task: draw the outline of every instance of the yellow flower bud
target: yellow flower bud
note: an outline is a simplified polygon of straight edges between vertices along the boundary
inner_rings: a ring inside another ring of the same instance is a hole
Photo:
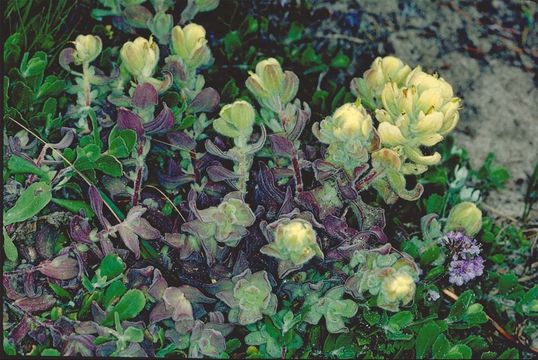
[[[414,295],[416,287],[413,277],[404,271],[399,271],[392,275],[388,277],[383,281],[382,288],[384,294],[388,302],[394,302],[400,300],[404,306],[411,301]]]
[[[97,36],[91,35],[78,35],[75,40],[74,43],[76,51],[75,56],[75,62],[78,64],[85,62],[89,63],[96,59],[102,50],[102,43],[101,39]]]
[[[127,70],[135,77],[147,78],[152,76],[159,59],[159,48],[152,38],[148,41],[146,38],[138,37],[132,42],[126,42],[122,47],[120,51],[120,55],[123,63]]]
[[[192,23],[182,28],[181,26],[176,26],[172,29],[171,42],[173,53],[179,56],[184,61],[187,66],[194,68],[205,65],[210,61],[211,55],[209,47],[207,46],[206,33],[205,29],[202,26]]]
[[[445,231],[462,230],[469,236],[473,236],[479,232],[482,226],[482,212],[473,202],[462,202],[452,208],[449,214],[445,228]]]
[[[311,224],[307,221],[300,219],[295,219],[278,225],[275,232],[275,241],[267,246],[275,249],[281,259],[291,262],[294,265],[301,265],[307,262],[316,255],[323,257],[323,254],[317,243],[316,234]]]
[[[392,146],[403,144],[406,140],[401,131],[399,127],[388,122],[381,122],[378,127],[378,132],[382,143],[387,145]]]
[[[385,168],[389,168],[393,169],[397,171],[401,169],[401,160],[399,155],[395,150],[384,148],[374,152],[371,155],[374,167],[380,169]]]
[[[245,139],[248,139],[252,133],[255,117],[255,111],[251,104],[243,100],[239,100],[231,104],[225,105],[220,112],[220,117],[212,123],[215,129],[215,130],[223,135],[233,138],[237,138],[241,137]]]
[[[351,103],[347,103],[336,109],[333,115],[333,135],[340,140],[359,139],[365,141],[370,137],[372,129],[372,120],[370,116],[362,106]]]
[[[411,71],[411,68],[399,59],[393,56],[389,56],[382,58],[380,57],[376,58],[372,64],[371,68],[364,73],[364,78],[368,87],[373,93],[375,96],[379,96],[385,85],[386,84],[392,82],[401,85],[402,83]]]

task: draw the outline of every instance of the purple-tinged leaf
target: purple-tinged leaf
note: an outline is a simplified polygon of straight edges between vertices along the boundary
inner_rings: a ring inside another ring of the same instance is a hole
[[[192,101],[189,107],[190,111],[194,113],[205,112],[213,112],[218,106],[220,102],[220,97],[217,91],[210,87],[202,90]]]
[[[159,183],[168,189],[175,189],[181,186],[195,181],[195,176],[192,174],[186,174],[172,159],[168,159],[168,172],[157,171],[157,178]]]
[[[319,218],[321,210],[320,205],[317,201],[313,193],[308,191],[305,191],[298,194],[297,193],[296,199],[299,205],[307,210],[311,212],[317,217]]]
[[[183,132],[178,131],[176,132],[171,132],[167,134],[167,137],[170,142],[171,143],[176,146],[186,150],[193,150],[196,146],[196,141],[193,139],[188,135]]]
[[[152,324],[156,323],[163,320],[170,318],[172,315],[172,311],[166,307],[165,303],[163,302],[158,302],[153,308],[149,316],[149,323]]]
[[[26,336],[31,329],[31,319],[29,315],[25,315],[11,331],[9,335],[9,337],[13,340],[15,344],[19,344]]]
[[[304,109],[298,109],[297,114],[296,121],[292,130],[288,134],[288,138],[293,141],[299,138],[309,120],[311,115],[311,111],[306,102],[304,102]]]
[[[149,83],[138,84],[132,96],[131,101],[132,105],[137,108],[144,109],[148,107],[157,105],[158,101],[158,95],[157,90],[154,86]]]
[[[57,300],[51,295],[44,295],[34,298],[24,298],[14,301],[14,305],[29,313],[39,313],[48,310],[54,306]]]
[[[341,179],[338,179],[337,182],[339,192],[342,196],[345,199],[349,200],[353,200],[357,199],[358,195],[358,194],[353,185],[353,183],[341,181]]]
[[[3,277],[2,275],[2,282],[5,290],[5,294],[9,299],[13,300],[17,300],[25,297],[25,295],[19,292],[16,288],[16,284],[14,284],[15,280],[15,277],[9,276],[4,275]]]
[[[81,335],[71,334],[68,338],[62,354],[64,356],[77,356],[88,357],[95,356],[96,347],[94,344],[95,337],[91,335]]]
[[[366,164],[364,165],[363,165],[356,167],[353,171],[354,180],[353,183],[356,183],[366,172],[369,168],[369,166],[370,165]]]
[[[174,125],[174,118],[173,114],[165,103],[164,106],[160,113],[153,120],[148,123],[144,124],[144,130],[149,134],[161,134],[172,128]]]
[[[360,196],[355,200],[353,201],[361,217],[361,230],[368,230],[375,226],[381,229],[385,229],[385,213],[384,209],[376,207],[371,206],[362,201]]]
[[[143,122],[140,116],[130,110],[123,107],[119,107],[117,114],[117,125],[119,129],[130,129],[136,132],[139,139],[144,135],[144,129]]]
[[[224,181],[235,180],[240,178],[240,175],[237,174],[232,171],[225,168],[221,165],[209,165],[206,170],[209,177],[211,181],[217,182]]]
[[[132,251],[137,259],[139,258],[140,254],[139,241],[139,237],[143,239],[155,239],[160,237],[160,233],[157,229],[153,228],[147,220],[141,217],[147,209],[140,206],[134,206],[129,212],[125,220],[121,223],[117,225],[117,227],[120,237],[128,249]]]
[[[49,277],[60,280],[68,280],[73,278],[77,276],[79,272],[79,268],[78,261],[72,258],[67,255],[62,255],[57,257],[51,261],[45,261],[40,264],[37,268],[37,270],[46,276]]]
[[[282,136],[278,135],[271,135],[270,138],[272,146],[273,153],[278,156],[289,157],[293,154],[294,150],[294,147],[292,142],[286,138]]]
[[[66,127],[62,128],[62,132],[64,132],[64,135],[62,139],[57,143],[47,145],[50,147],[59,150],[64,149],[70,146],[75,138],[76,132],[71,128],[67,128]]]
[[[225,159],[232,160],[236,160],[235,156],[232,155],[222,150],[210,140],[208,138],[205,143],[205,147],[207,152],[215,156]]]
[[[288,186],[286,189],[285,197],[284,198],[281,208],[280,208],[278,213],[278,217],[282,216],[282,215],[290,213],[294,208],[293,194],[292,187]]]
[[[178,288],[174,287],[170,287],[165,290],[163,296],[163,300],[166,306],[166,308],[172,310],[172,318],[174,321],[187,320],[193,320],[193,310],[190,301],[186,298],[184,293]]]
[[[69,72],[71,71],[70,64],[74,62],[76,50],[73,48],[66,48],[61,51],[59,55],[59,63],[62,68]]]
[[[102,231],[97,234],[98,239],[99,239],[103,256],[105,256],[110,253],[115,251],[115,250],[112,243],[109,238],[108,235],[104,235]]]
[[[357,236],[360,232],[357,230],[348,226],[346,221],[333,215],[329,215],[324,219],[323,224],[327,233],[341,241],[345,241]]]
[[[102,226],[107,230],[110,226],[110,222],[104,217],[103,210],[103,200],[98,190],[94,186],[90,186],[88,192],[91,206],[94,212],[98,218]]]
[[[162,72],[163,78],[161,82],[160,80],[159,87],[157,90],[159,94],[163,94],[165,92],[172,86],[173,82],[173,74],[169,71],[164,71]]]
[[[92,230],[89,222],[85,219],[78,215],[74,215],[70,220],[69,233],[70,236],[73,241],[78,242],[89,244],[93,243],[91,239],[90,240],[90,235]]]
[[[185,66],[182,62],[174,59],[167,62],[165,67],[164,68],[165,70],[170,72],[174,78],[182,82],[186,81],[187,79],[186,71]]]
[[[375,236],[376,236],[379,241],[379,242],[383,243],[383,244],[388,242],[388,238],[386,234],[384,233],[383,229],[377,226],[374,226],[367,230]]]
[[[267,132],[265,128],[265,126],[261,125],[261,133],[259,137],[256,141],[256,142],[249,145],[249,150],[246,154],[254,154],[257,152],[262,149],[265,144],[267,136]]]
[[[146,28],[148,22],[153,16],[150,10],[145,7],[141,5],[136,4],[132,4],[125,7],[122,14],[127,24],[133,27],[138,28]]]
[[[313,166],[314,174],[316,179],[321,182],[335,175],[335,174],[339,172],[339,168],[328,162],[320,159],[318,159],[313,161]]]
[[[128,227],[121,224],[118,227],[118,231],[120,236],[126,247],[134,253],[136,260],[140,257],[139,239],[135,232]]]
[[[153,275],[153,280],[148,290],[148,294],[154,298],[156,300],[161,300],[164,293],[164,292],[168,286],[167,282],[162,275],[162,274],[159,269],[155,269]]]
[[[178,287],[179,290],[184,294],[185,298],[191,302],[196,303],[206,303],[208,304],[216,302],[216,300],[212,298],[210,298],[206,296],[198,289],[189,285],[183,285]]]
[[[147,209],[141,206],[136,206],[130,209],[124,222],[129,227],[135,231],[137,235],[143,239],[151,240],[152,239],[156,239],[160,237],[160,233],[158,229],[153,228],[149,222],[141,216],[146,212]]]
[[[259,161],[259,167],[260,169],[257,176],[258,180],[258,184],[260,191],[266,194],[271,198],[277,201],[279,204],[283,202],[285,194],[280,190],[276,188],[274,184],[275,182],[275,178],[271,170],[265,163]]]
[[[37,292],[37,291],[33,272],[26,272],[24,275],[24,280],[23,285],[26,296],[31,298],[35,298],[42,295],[42,290],[40,287],[39,290],[41,291]]]

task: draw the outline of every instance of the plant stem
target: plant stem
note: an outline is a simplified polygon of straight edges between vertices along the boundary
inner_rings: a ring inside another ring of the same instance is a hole
[[[299,163],[296,149],[294,149],[292,154],[292,158],[291,158],[294,171],[294,174],[296,186],[296,190],[298,193],[302,192],[303,188],[302,175]]]
[[[236,164],[236,171],[239,176],[239,178],[237,183],[237,187],[242,194],[247,194],[247,184],[249,177],[249,172],[252,162],[252,161],[249,157],[245,152],[244,148],[238,148],[238,160]]]
[[[198,169],[196,165],[196,153],[191,151],[192,152],[189,152],[195,178],[195,182],[198,183],[200,182],[200,174]]]
[[[143,156],[145,140],[143,139],[139,141],[137,151],[138,156],[136,170],[136,177],[135,177],[132,201],[132,205],[133,207],[138,205],[140,195],[142,178],[143,173],[144,161],[144,154]]]

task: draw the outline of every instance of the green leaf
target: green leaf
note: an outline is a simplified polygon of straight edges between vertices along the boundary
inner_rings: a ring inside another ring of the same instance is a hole
[[[116,138],[115,138],[111,141],[109,141],[109,145],[108,154],[115,157],[119,158],[123,158],[128,156],[130,155],[130,151],[128,149],[127,145],[124,140],[120,137]]]
[[[367,321],[370,326],[372,326],[378,323],[381,317],[382,316],[378,313],[374,311],[372,311],[365,309],[363,315],[364,319]]]
[[[248,334],[245,338],[245,344],[250,345],[255,345],[257,346],[266,343],[267,340],[264,332],[260,331],[256,331]]]
[[[18,256],[18,252],[16,247],[11,238],[6,231],[4,227],[3,230],[3,244],[4,252],[6,256],[7,259],[13,262],[17,260]]]
[[[537,285],[528,290],[522,297],[520,301],[516,303],[515,309],[517,312],[525,316],[529,316],[534,317],[538,316],[538,285]]]
[[[499,355],[498,359],[518,359],[520,358],[518,350],[514,348],[510,348],[506,350],[503,353]]]
[[[485,350],[489,346],[487,342],[482,336],[474,335],[469,335],[464,341],[464,343],[476,351],[481,351]]]
[[[426,213],[431,214],[429,213],[433,213],[440,214],[442,211],[444,206],[445,200],[445,196],[441,196],[437,194],[432,194],[425,200],[426,206]]]
[[[475,296],[471,290],[467,290],[461,294],[456,302],[452,306],[447,319],[448,322],[455,322],[461,320],[465,313],[468,307],[474,302]]]
[[[413,315],[410,311],[400,311],[394,315],[390,317],[390,318],[387,325],[390,332],[400,332],[400,330],[404,328],[413,321],[414,316]]]
[[[20,111],[25,111],[29,109],[33,102],[34,94],[32,89],[27,85],[21,81],[17,81],[14,86],[10,95],[10,99],[12,99],[12,106]]]
[[[226,55],[230,58],[233,53],[237,50],[241,48],[241,40],[237,31],[232,31],[227,34],[224,38],[224,47]]]
[[[109,155],[102,155],[95,163],[95,169],[100,170],[106,174],[114,177],[118,177],[122,175],[123,171],[123,168],[121,163],[118,159],[113,156]]]
[[[496,352],[488,351],[481,354],[481,359],[488,359],[494,360],[498,358],[498,354]]]
[[[350,58],[341,51],[339,51],[335,57],[331,60],[331,67],[336,68],[346,68],[349,66],[350,62]]]
[[[144,339],[144,332],[142,329],[134,327],[128,327],[125,331],[123,335],[127,341],[131,342],[135,342],[138,343],[143,341]]]
[[[431,280],[435,279],[444,274],[445,270],[445,269],[443,265],[440,265],[433,268],[429,271],[428,272],[425,277],[425,280]]]
[[[62,199],[52,198],[52,202],[68,210],[73,213],[78,214],[81,209],[84,211],[85,216],[91,219],[95,215],[91,206],[84,201],[80,200],[74,200]]]
[[[32,162],[19,156],[13,155],[8,159],[8,169],[14,174],[33,174],[39,176],[43,180],[49,182],[50,180],[47,172],[38,167]]]
[[[421,255],[420,259],[421,265],[425,265],[430,264],[436,260],[440,256],[441,252],[440,246],[434,245],[433,246],[429,246]]]
[[[451,348],[446,354],[443,358],[450,359],[471,359],[472,357],[472,349],[468,346],[464,344],[457,344]]]
[[[293,22],[288,32],[285,42],[287,43],[291,43],[301,39],[304,27],[300,24],[296,22]]]
[[[52,199],[51,186],[44,182],[32,183],[26,190],[25,189],[13,207],[4,214],[4,226],[18,222],[24,221],[38,214]]]
[[[132,319],[136,317],[145,308],[146,300],[143,292],[137,289],[131,289],[125,293],[125,294],[120,300],[107,315],[103,321],[102,324],[106,326],[111,326],[114,322],[114,314],[118,314],[120,321]]]
[[[435,336],[432,332],[431,337],[432,339],[426,339],[430,344],[433,342],[432,348],[432,358],[439,359],[444,358],[448,352],[451,347],[450,342],[444,334],[439,334],[436,339]],[[424,339],[428,335],[424,332]],[[425,353],[426,352],[422,353],[422,358]],[[417,347],[418,345],[418,338],[417,340]],[[417,351],[417,358],[418,356],[418,349]],[[434,343],[433,339],[435,339]]]
[[[231,340],[226,341],[226,352],[229,354],[233,353],[235,351],[241,347],[241,342],[240,340],[236,338],[229,339]]]
[[[125,294],[127,290],[127,288],[123,283],[121,280],[117,280],[113,282],[107,287],[107,288],[104,294],[103,301],[103,307],[106,309],[110,306],[115,299],[119,298]]]
[[[76,149],[81,153],[79,154],[86,156],[90,161],[94,162],[98,160],[100,158],[101,154],[101,147],[94,143],[91,143],[81,148]],[[86,138],[91,140],[91,137]]]
[[[118,255],[110,253],[103,258],[97,271],[101,277],[105,277],[110,280],[116,277],[121,274],[125,270],[126,266],[122,259]]]
[[[44,82],[40,87],[36,95],[36,99],[41,99],[46,97],[50,97],[59,95],[65,88],[65,82],[54,75],[49,75],[51,76],[47,76]]]
[[[63,288],[60,286],[54,283],[49,282],[49,286],[53,291],[55,294],[59,296],[67,299],[71,299],[71,294]]]
[[[41,356],[59,356],[62,354],[56,349],[50,348],[46,348],[48,349],[45,349],[41,352]]]
[[[434,321],[429,321],[422,326],[419,330],[417,334],[416,343],[416,357],[420,359],[425,357],[428,352],[434,341],[439,340],[439,336],[445,336],[441,334],[442,330]],[[433,353],[433,357],[438,358],[435,354],[435,346],[434,344]]]
[[[130,155],[134,146],[136,142],[137,137],[135,131],[128,129],[119,129],[118,127],[114,127],[110,134],[108,139],[109,145],[108,154],[119,158],[126,157]]]

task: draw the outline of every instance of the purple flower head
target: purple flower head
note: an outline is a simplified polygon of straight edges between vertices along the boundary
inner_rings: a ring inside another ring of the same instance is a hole
[[[449,282],[458,286],[460,286],[468,282],[477,277],[482,275],[484,266],[484,259],[479,255],[481,251],[480,247],[476,240],[467,236],[462,232],[456,231],[452,231],[445,234],[441,241],[450,252],[452,256],[452,259],[449,265]]]
[[[483,274],[484,264],[483,266],[484,261],[482,257],[478,256],[468,260],[465,259],[461,260],[451,260],[449,268],[449,282],[458,286],[460,286]]]
[[[447,248],[451,251],[453,255],[455,260],[460,259],[467,259],[471,257],[479,255],[481,250],[476,240],[467,236],[462,232],[455,231],[451,231],[446,234],[443,238],[443,242]]]

